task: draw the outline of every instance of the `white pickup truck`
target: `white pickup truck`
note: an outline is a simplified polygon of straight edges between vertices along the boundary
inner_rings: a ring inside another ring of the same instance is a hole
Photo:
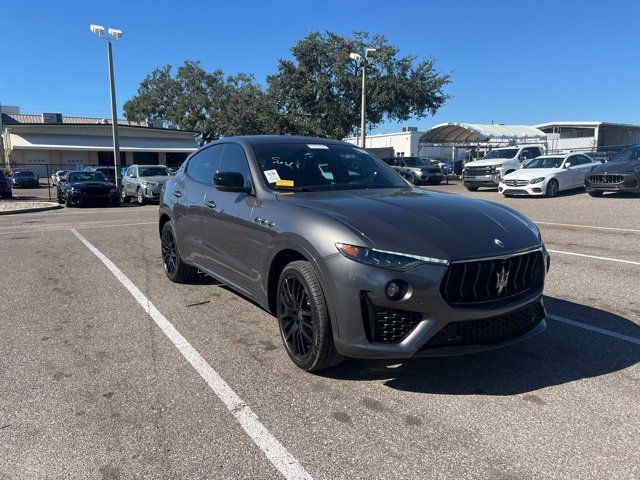
[[[492,150],[482,159],[465,164],[463,171],[463,182],[466,188],[470,191],[476,191],[480,187],[497,188],[501,178],[505,175],[521,168],[524,163],[543,154],[543,150],[540,146],[530,145],[515,146],[496,148]]]

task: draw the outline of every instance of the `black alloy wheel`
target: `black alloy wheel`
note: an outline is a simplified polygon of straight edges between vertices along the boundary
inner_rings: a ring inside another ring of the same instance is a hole
[[[137,191],[137,201],[139,205],[145,205],[146,201],[143,190],[140,188],[138,188]]]
[[[167,276],[172,282],[181,283],[188,281],[196,275],[197,269],[183,262],[180,256],[176,240],[172,222],[168,221],[163,227],[161,235],[161,249],[164,269]]]
[[[558,193],[559,187],[557,180],[553,179],[551,179],[548,184],[547,186],[546,193],[546,197],[553,197]]]
[[[283,270],[280,276],[277,291],[277,316],[282,340],[290,359],[300,368],[306,371],[315,371],[331,367],[341,362],[342,358],[335,349],[329,316],[327,310],[326,300],[318,279],[309,262],[300,260],[288,264]]]
[[[288,350],[296,359],[303,360],[309,353],[313,343],[314,333],[314,321],[309,300],[309,294],[303,284],[295,274],[290,274],[283,278],[279,296],[280,307],[278,316],[283,334],[283,339]]]

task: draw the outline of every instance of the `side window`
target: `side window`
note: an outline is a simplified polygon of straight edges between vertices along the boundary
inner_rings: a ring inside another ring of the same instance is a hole
[[[571,166],[575,166],[580,163],[579,162],[576,155],[571,155],[566,159],[565,164],[570,164]]]
[[[587,165],[585,164],[591,164],[591,159],[588,157],[584,155],[582,155],[580,156],[581,164]]]
[[[222,148],[222,145],[213,145],[202,150],[194,155],[190,160],[187,166],[187,174],[196,181],[203,183],[212,184],[214,174],[216,170],[219,154]]]
[[[225,144],[215,173],[224,172],[234,172],[239,173],[243,176],[245,183],[244,182],[245,187],[251,187],[252,184],[248,162],[243,149],[240,145],[229,143],[230,144]]]
[[[134,167],[132,166],[128,168],[126,174],[124,174],[128,177],[131,177],[132,175],[132,174]]]
[[[541,152],[539,148],[535,147],[528,149],[530,150],[530,154],[529,158],[535,158],[541,155]]]

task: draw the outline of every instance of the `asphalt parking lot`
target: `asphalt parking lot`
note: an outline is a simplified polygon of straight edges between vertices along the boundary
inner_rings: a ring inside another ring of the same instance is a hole
[[[3,267],[4,289],[0,302],[0,478],[323,478],[366,478],[623,479],[640,478],[640,197],[591,198],[584,193],[569,193],[551,199],[503,198],[495,191],[466,192],[459,182],[430,188],[505,203],[537,221],[552,259],[544,297],[550,317],[546,331],[531,340],[500,350],[468,356],[397,361],[349,361],[318,376],[299,371],[286,357],[273,316],[208,277],[189,285],[174,285],[164,277],[157,231],[157,205],[110,208],[79,208],[0,217],[0,263]]]

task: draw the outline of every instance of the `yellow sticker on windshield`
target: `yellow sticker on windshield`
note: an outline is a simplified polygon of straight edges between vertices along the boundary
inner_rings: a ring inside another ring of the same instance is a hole
[[[290,180],[280,179],[276,181],[276,186],[291,187],[295,186],[294,185],[294,181],[292,180]]]

